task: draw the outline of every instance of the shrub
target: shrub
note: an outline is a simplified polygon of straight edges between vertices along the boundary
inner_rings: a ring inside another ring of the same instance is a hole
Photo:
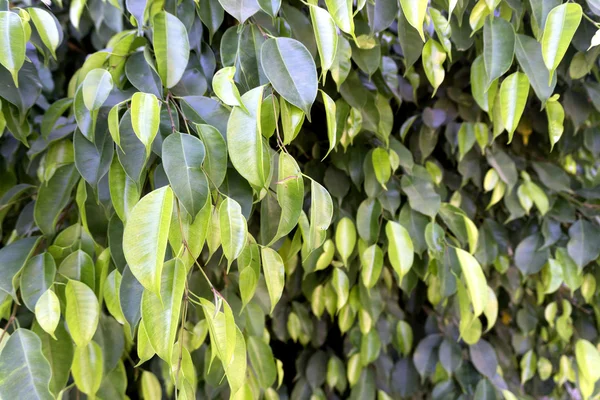
[[[374,399],[600,398],[599,322],[600,183],[600,85],[599,80],[600,2],[549,0],[361,0],[289,1],[267,0],[77,0],[46,2],[33,6],[27,1],[0,2],[0,231],[0,314],[5,320],[0,338],[0,397],[9,399],[94,398]]]

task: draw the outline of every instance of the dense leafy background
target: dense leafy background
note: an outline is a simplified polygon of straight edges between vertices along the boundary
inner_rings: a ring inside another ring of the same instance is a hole
[[[598,70],[600,2],[548,0],[335,0],[301,2],[296,0],[57,0],[40,3],[0,1],[0,314],[4,320],[0,341],[0,399],[117,398],[362,399],[430,398],[435,399],[596,398],[600,397],[600,301],[596,283],[600,276],[600,190],[597,158],[600,154],[600,75]]]

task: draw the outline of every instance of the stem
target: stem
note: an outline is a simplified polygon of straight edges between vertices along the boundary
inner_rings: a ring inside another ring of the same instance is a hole
[[[2,341],[10,326],[12,325],[16,318],[17,307],[17,303],[14,303],[13,308],[13,310],[3,331],[1,335],[0,336],[0,343],[2,343]]]
[[[168,113],[170,118],[172,130],[172,132],[176,132],[177,131],[171,111],[171,109],[169,101],[171,97],[171,95],[172,94],[168,93],[165,101],[164,101],[167,107]]]

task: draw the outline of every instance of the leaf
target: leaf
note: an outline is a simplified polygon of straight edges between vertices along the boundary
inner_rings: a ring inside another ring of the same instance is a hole
[[[529,89],[529,81],[526,74],[519,72],[515,72],[504,79],[501,85],[500,92],[501,115],[504,126],[509,133],[509,144],[512,140],[513,135],[518,125],[526,105]]]
[[[392,173],[390,161],[390,157],[388,153],[384,148],[379,147],[374,149],[371,155],[373,168],[377,181],[382,185],[385,190],[387,190],[386,184],[390,178]]]
[[[476,317],[482,314],[486,306],[488,299],[488,288],[485,276],[477,260],[469,253],[459,248],[455,248],[456,253],[463,275],[472,304],[474,313]]]
[[[337,307],[338,311],[347,304],[349,298],[350,290],[350,284],[349,279],[347,275],[342,268],[334,268],[331,280],[331,284],[337,296]]]
[[[146,148],[146,156],[149,156],[152,144],[158,132],[160,121],[160,105],[158,100],[155,95],[141,92],[137,92],[132,96],[131,107],[131,121],[134,132],[140,141]]]
[[[277,192],[277,200],[281,208],[281,214],[276,234],[269,244],[270,245],[279,239],[289,234],[296,225],[301,214],[304,197],[304,183],[301,171],[294,158],[287,153],[283,152],[279,154]]]
[[[555,7],[549,13],[547,17],[541,40],[543,60],[549,72],[551,77],[563,58],[576,31],[580,23],[583,14],[581,6],[575,3],[566,3]]]
[[[403,14],[410,25],[415,28],[418,32],[423,42],[425,42],[425,37],[423,31],[423,25],[428,5],[428,0],[400,0],[400,4],[402,9]]]
[[[327,126],[327,131],[329,142],[329,147],[327,152],[323,158],[324,159],[328,156],[335,147],[338,141],[337,134],[338,126],[337,128],[336,109],[336,104],[325,92],[321,90],[324,105],[325,105],[326,116]]]
[[[326,0],[325,2],[328,10],[333,19],[340,30],[350,35],[354,35],[354,22],[352,10],[352,4],[353,4],[351,0]]]
[[[600,362],[600,354],[597,348],[587,340],[583,339],[578,339],[575,345],[575,352],[577,365],[580,372],[585,378],[594,383],[600,379],[600,372],[597,367]]]
[[[104,69],[99,68],[91,70],[86,76],[82,84],[82,89],[83,101],[86,108],[91,112],[99,110],[108,97],[113,87],[113,82],[112,77],[109,72]]]
[[[221,204],[219,208],[219,218],[220,230],[223,252],[228,261],[228,271],[232,262],[239,257],[246,244],[248,232],[247,223],[242,213],[240,205],[234,200],[230,198],[226,198]]]
[[[249,18],[260,10],[257,0],[219,0],[219,2],[225,11],[226,11],[235,18],[242,24]]]
[[[445,73],[443,65],[446,59],[446,54],[441,44],[433,39],[429,39],[424,46],[422,52],[423,67],[428,80],[434,89],[432,97],[436,94],[438,88],[444,80]]]
[[[168,238],[168,234],[173,204],[173,193],[169,186],[155,190],[143,197],[132,210],[124,230],[123,251],[131,271],[138,281],[148,290],[159,296],[161,292],[161,278],[164,259]]]
[[[495,376],[498,365],[498,360],[493,347],[485,340],[481,339],[475,344],[469,346],[469,353],[471,360],[477,371],[487,378],[491,379]]]
[[[118,156],[113,158],[108,174],[109,190],[113,207],[120,220],[125,223],[132,210],[141,197],[136,182],[128,176],[118,160]]]
[[[329,13],[316,5],[309,5],[310,15],[319,54],[321,65],[322,74],[325,76],[326,72],[330,69],[334,62],[337,50],[338,38],[335,22]]]
[[[311,251],[320,247],[326,239],[326,232],[331,222],[333,215],[333,203],[330,195],[324,187],[315,181],[311,179],[311,201],[310,224],[310,228],[308,236],[308,246]]]
[[[20,278],[20,284],[21,296],[26,306],[33,312],[40,297],[53,285],[56,272],[56,267],[54,259],[49,253],[45,252],[29,259],[23,268]]]
[[[219,188],[225,178],[227,167],[227,147],[224,139],[217,129],[210,125],[196,124],[196,129],[201,140],[205,147],[204,171],[209,179],[210,184]]]
[[[569,227],[569,240],[567,244],[567,250],[569,255],[578,266],[579,271],[582,271],[583,267],[599,257],[600,253],[600,245],[596,239],[600,233],[600,230],[593,224],[585,220],[579,220]]]
[[[97,343],[92,341],[85,346],[76,347],[73,360],[72,371],[73,377],[78,390],[93,398],[99,389],[101,384],[103,373],[103,367],[104,361],[101,347]]]
[[[59,322],[61,312],[60,311],[60,303],[58,298],[52,289],[47,289],[40,297],[35,306],[35,313],[36,319],[42,328],[55,339],[54,332]]]
[[[235,65],[230,67],[225,67],[219,70],[213,77],[212,86],[215,93],[222,102],[230,106],[240,106],[244,111],[248,112],[241,100],[239,91],[234,81],[234,78],[236,71]]]
[[[283,292],[285,273],[283,261],[280,255],[272,249],[268,247],[261,247],[261,255],[263,271],[271,303],[271,307],[270,312],[272,313]]]
[[[18,399],[28,399],[51,400],[55,397],[49,392],[49,384],[51,380],[51,372],[50,365],[43,354],[40,340],[36,334],[31,331],[23,329],[18,329],[10,335],[0,354],[0,391],[3,397]]]
[[[62,30],[59,31],[59,27],[53,15],[47,11],[40,8],[32,7],[27,9],[33,23],[42,41],[51,53],[54,59],[56,59],[56,50],[62,40]]]
[[[141,314],[147,336],[152,347],[158,356],[170,364],[172,357],[173,347],[175,343],[180,315],[180,311],[186,282],[186,273],[185,268],[181,261],[176,258],[165,263],[162,273],[160,287],[160,297],[150,291],[144,291],[141,304]]]
[[[188,34],[184,25],[178,18],[171,14],[166,12],[159,12],[154,16],[153,25],[153,45],[156,58],[157,70],[163,84],[166,88],[172,88],[180,81],[186,69],[188,63],[190,48],[188,38]]]
[[[202,170],[202,165],[205,159],[205,146],[199,139],[191,135],[182,134],[178,132],[174,132],[163,141],[162,152],[163,167],[175,195],[190,216],[195,217],[204,206],[207,200],[209,192],[208,180],[205,174]]]
[[[226,301],[222,301],[224,311],[216,310],[213,304],[207,300],[203,298],[200,299],[208,325],[211,341],[211,347],[212,351],[211,360],[217,355],[224,365],[229,365],[235,353],[237,338],[235,323],[231,309]]]
[[[556,75],[552,74],[552,78],[545,67],[542,55],[542,49],[540,43],[529,36],[518,34],[515,41],[515,52],[519,64],[528,77],[532,87],[537,96],[543,104],[552,96],[557,80]]]
[[[99,303],[93,291],[85,284],[81,282],[73,280],[69,280],[65,288],[66,304],[65,318],[72,338],[78,347],[84,347],[88,345],[95,333],[99,322]]]
[[[558,98],[554,99],[554,97],[551,97],[546,104],[546,113],[548,121],[548,133],[551,146],[551,151],[556,143],[560,140],[564,130],[564,123],[565,113],[562,105],[558,102]]]
[[[258,87],[246,93],[242,96],[242,102],[246,105],[247,112],[238,107],[233,108],[227,127],[227,143],[230,160],[238,172],[252,185],[258,189],[263,188],[267,183],[270,172],[270,166],[269,153],[258,128],[258,124],[260,120],[260,112],[262,100],[263,87]]]
[[[344,217],[339,221],[336,229],[335,238],[335,245],[342,259],[344,265],[348,266],[348,259],[352,254],[356,245],[356,229],[354,224],[352,220],[348,217]]]
[[[310,54],[304,45],[296,40],[288,38],[274,38],[266,40],[261,49],[261,60],[265,74],[277,92],[290,103],[303,110],[309,120],[311,107],[316,98],[318,84],[315,64]]]
[[[19,274],[35,251],[41,237],[29,237],[15,241],[3,247],[0,251],[0,289],[9,294],[16,300],[16,292],[18,285]]]
[[[367,289],[374,287],[379,279],[383,266],[383,253],[380,247],[375,244],[363,251],[360,258],[362,267],[361,274],[361,278],[362,282]]]
[[[487,112],[491,111],[498,88],[498,81],[496,80],[489,84],[485,67],[483,56],[478,56],[472,64],[471,69],[470,81],[471,85],[471,90],[473,97],[481,109]]]
[[[18,77],[18,73],[25,61],[26,37],[24,26],[18,14],[10,11],[0,11],[0,46],[3,50],[0,54],[0,64],[6,68],[10,73],[17,88],[19,87]]]
[[[515,33],[511,24],[502,18],[487,18],[484,27],[484,48],[483,52],[485,68],[488,77],[487,88],[495,80],[503,75],[510,67],[513,61],[515,49]]]
[[[258,385],[262,388],[267,388],[273,385],[276,379],[277,372],[271,348],[261,338],[249,335],[247,344],[249,357],[251,365],[257,376]]]
[[[402,282],[403,277],[409,272],[413,264],[414,254],[413,244],[409,233],[403,226],[396,222],[392,221],[388,221],[385,229],[388,242],[388,256],[389,260],[399,277],[399,283]]]
[[[50,180],[45,184],[41,185],[35,205],[34,210],[34,219],[36,224],[45,235],[51,235],[55,233],[55,226],[59,219],[61,211],[66,207],[71,197],[71,193],[76,184],[79,179],[79,175],[74,165],[70,164],[58,168]]]

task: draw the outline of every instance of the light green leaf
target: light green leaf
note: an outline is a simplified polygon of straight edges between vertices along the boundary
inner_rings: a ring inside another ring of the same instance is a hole
[[[424,46],[422,52],[423,67],[428,80],[434,89],[432,96],[434,96],[445,77],[445,72],[443,66],[447,56],[441,44],[433,39],[429,39]]]
[[[409,24],[417,30],[423,42],[425,42],[425,38],[423,30],[423,25],[428,5],[428,0],[400,0],[400,4],[404,15]]]
[[[382,185],[385,190],[387,190],[386,184],[390,178],[392,173],[389,155],[385,148],[377,147],[371,154],[371,159],[375,176],[378,182]]]
[[[500,92],[501,117],[505,128],[509,133],[509,138],[508,142],[510,143],[524,111],[528,96],[529,88],[529,81],[526,74],[519,72],[515,72],[504,79],[501,85]]]
[[[108,274],[103,287],[103,295],[105,303],[109,312],[120,324],[124,324],[126,321],[121,308],[120,299],[120,291],[122,276],[120,272],[116,269]]]
[[[62,39],[62,33],[57,25],[56,21],[52,14],[41,8],[32,7],[27,9],[33,23],[43,43],[50,51],[55,60],[56,58],[56,50]]]
[[[261,49],[261,60],[265,74],[277,92],[289,102],[304,111],[310,122],[311,107],[316,98],[318,82],[315,65],[311,55],[302,43],[293,39],[280,37],[266,40]]]
[[[141,92],[137,92],[132,96],[131,107],[131,119],[133,130],[140,141],[146,147],[146,157],[149,156],[152,144],[158,132],[160,121],[160,111],[161,107],[159,101],[155,95]]]
[[[272,351],[268,344],[264,342],[262,338],[252,336],[248,336],[248,353],[251,365],[257,376],[258,385],[262,388],[268,388],[274,384],[277,376],[277,372]]]
[[[213,77],[212,84],[213,90],[222,102],[230,106],[240,106],[244,111],[248,112],[245,107],[241,99],[239,91],[234,81],[234,77],[236,73],[236,66],[231,66],[229,67],[225,67],[216,72]]]
[[[228,366],[224,368],[232,394],[238,392],[247,380],[246,375],[247,364],[246,349],[246,343],[243,335],[239,328],[236,327],[235,347],[231,361]]]
[[[474,311],[475,317],[481,315],[486,307],[489,298],[487,282],[484,273],[476,259],[469,253],[459,248],[455,248],[456,253],[464,278]]]
[[[105,69],[98,68],[92,70],[86,75],[82,85],[83,100],[86,108],[92,112],[97,111],[105,102],[113,88],[113,82],[111,74]]]
[[[128,264],[133,274],[144,287],[159,296],[161,292],[160,288],[163,264],[164,260],[173,205],[173,191],[167,186],[151,192],[140,200],[133,209],[124,230],[123,251]]]
[[[338,126],[337,128],[336,109],[336,103],[325,92],[321,90],[321,93],[326,112],[327,130],[329,142],[329,146],[328,150],[323,159],[325,159],[335,147],[338,141],[337,134]]]
[[[310,251],[317,249],[322,245],[326,238],[326,232],[331,222],[333,215],[333,205],[331,197],[329,193],[324,187],[314,180],[311,180],[311,200],[310,223],[310,228],[308,236],[308,246]]]
[[[153,42],[157,65],[157,70],[162,82],[167,88],[171,88],[179,82],[185,71],[188,63],[190,48],[188,38],[188,34],[184,25],[178,18],[171,14],[163,11],[156,14],[153,21]]]
[[[72,368],[72,373],[76,386],[80,391],[93,398],[100,387],[103,375],[103,367],[104,361],[101,347],[95,342],[91,341],[86,346],[76,347]]]
[[[484,27],[484,48],[483,52],[485,68],[488,79],[486,88],[494,81],[503,75],[510,67],[513,61],[515,49],[515,35],[514,30],[511,24],[502,18],[495,17],[486,19]]]
[[[227,144],[231,161],[238,172],[252,185],[258,189],[263,188],[266,184],[268,180],[270,172],[270,167],[269,152],[261,134],[258,128],[260,121],[263,88],[262,86],[251,90],[243,95],[242,100],[246,107],[247,112],[238,107],[234,107],[227,126]]]
[[[52,289],[49,289],[41,295],[35,307],[35,311],[36,319],[42,328],[55,339],[54,332],[55,331],[60,319],[60,303],[58,298]]]
[[[205,206],[209,192],[208,181],[206,176],[202,169],[202,164],[205,158],[205,146],[199,139],[191,135],[174,132],[163,141],[162,152],[163,167],[173,191],[189,215],[193,217]]]
[[[227,149],[225,141],[220,132],[214,127],[210,125],[196,124],[196,130],[205,147],[204,171],[207,175],[212,186],[220,187],[225,178],[227,167]]]
[[[543,35],[541,39],[543,60],[549,72],[551,77],[563,58],[576,31],[580,23],[583,14],[581,6],[576,3],[566,3],[553,8],[549,13],[547,17]]]
[[[23,329],[18,329],[10,335],[0,354],[0,392],[3,398],[22,399],[53,400],[54,396],[49,392],[49,385],[51,378],[51,370],[50,365],[42,353],[42,347],[39,337],[31,331]]]
[[[471,90],[473,97],[481,109],[487,112],[490,112],[498,89],[498,80],[494,81],[489,85],[487,75],[485,68],[484,58],[480,54],[471,65],[471,74],[470,76]]]
[[[275,236],[271,241],[269,245],[288,234],[296,225],[301,214],[304,197],[304,183],[302,174],[298,165],[292,156],[282,151],[279,156],[277,191],[277,199],[281,209],[281,214],[278,227]]]
[[[56,267],[54,259],[49,253],[45,252],[28,260],[23,269],[20,278],[20,282],[21,296],[26,306],[33,311],[39,299],[53,284],[56,272]]]
[[[18,14],[10,11],[0,11],[0,47],[2,50],[0,53],[0,64],[6,68],[11,74],[16,87],[19,88],[18,77],[18,73],[25,61],[26,37],[24,26],[21,19]]]
[[[348,266],[348,259],[352,254],[356,245],[357,235],[356,229],[353,221],[347,217],[343,217],[338,223],[335,235],[335,245],[342,259],[344,265]]]
[[[160,297],[149,291],[144,291],[142,298],[141,307],[142,320],[150,343],[156,354],[166,362],[170,362],[172,353],[176,338],[182,300],[185,287],[186,277],[185,267],[179,259],[174,259],[165,263],[162,273],[160,288]]]
[[[162,390],[160,382],[156,376],[152,372],[144,370],[143,372],[142,370],[140,390],[142,395],[144,399],[151,400],[158,400],[162,399]]]
[[[238,202],[230,198],[226,198],[221,204],[219,208],[219,218],[220,230],[223,252],[228,261],[228,271],[232,262],[239,257],[246,244],[248,232],[247,223],[242,213],[241,207]]]
[[[289,103],[282,97],[280,97],[280,101],[281,119],[283,131],[283,144],[286,145],[291,143],[299,133],[305,118],[305,113],[299,108]]]
[[[209,333],[211,340],[212,360],[217,355],[221,361],[223,365],[229,365],[235,353],[237,338],[235,321],[229,304],[221,299],[224,311],[216,310],[214,305],[208,300],[201,298],[200,302],[203,308],[205,317],[208,322]]]
[[[414,259],[414,253],[413,244],[409,233],[403,226],[396,222],[392,221],[388,221],[385,229],[388,242],[388,257],[392,266],[398,275],[399,277],[399,283],[402,282],[403,277],[407,274],[412,266]]]
[[[352,10],[352,0],[326,0],[325,2],[330,14],[338,27],[342,31],[350,35],[354,35],[354,22]]]
[[[219,0],[219,2],[225,11],[226,11],[235,18],[242,24],[249,18],[259,11],[260,9],[258,2],[255,0]]]
[[[281,297],[283,291],[285,274],[284,265],[282,258],[276,251],[268,247],[261,247],[261,255],[263,271],[271,303],[271,307],[270,312],[272,312]]]
[[[580,339],[576,342],[575,349],[575,354],[578,368],[580,373],[588,380],[593,383],[594,383],[600,379],[600,371],[597,366],[600,365],[600,353],[594,345],[585,339]]]
[[[85,284],[81,282],[73,280],[69,280],[65,288],[66,306],[65,317],[71,336],[78,347],[84,347],[88,345],[95,333],[98,325],[100,312],[98,301],[93,291]]]
[[[339,310],[346,305],[349,299],[350,291],[350,284],[349,279],[347,275],[342,268],[338,268],[334,268],[331,280],[331,284],[337,296],[337,310]]]
[[[564,122],[565,114],[564,110],[562,106],[558,101],[558,96],[550,98],[546,104],[546,113],[548,121],[548,133],[551,146],[551,151],[556,143],[560,140],[564,130]]]
[[[108,173],[109,189],[113,207],[118,217],[124,222],[126,222],[128,217],[140,198],[138,187],[136,182],[128,176],[120,163],[117,156],[114,156]]]
[[[338,42],[338,37],[335,23],[329,12],[315,5],[309,5],[310,14],[318,50],[321,64],[322,73],[323,77],[333,64],[336,55]]]
[[[365,250],[362,253],[360,258],[362,267],[361,274],[361,279],[365,287],[369,289],[375,286],[380,277],[383,266],[383,253],[380,247],[375,244],[370,246]]]

